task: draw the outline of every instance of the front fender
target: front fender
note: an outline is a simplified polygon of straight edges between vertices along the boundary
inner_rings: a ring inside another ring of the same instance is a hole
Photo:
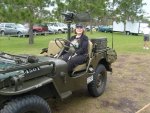
[[[41,87],[54,81],[53,80],[53,79],[49,77],[45,76],[41,76],[43,77],[34,78],[32,81],[32,79],[24,82],[24,83],[18,86],[17,91],[14,84],[14,86],[11,86],[0,89],[0,95],[4,95],[11,96],[18,95],[30,92],[31,91]]]

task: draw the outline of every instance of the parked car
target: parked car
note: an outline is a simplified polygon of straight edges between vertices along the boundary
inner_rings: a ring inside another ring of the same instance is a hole
[[[68,29],[66,24],[58,22],[50,22],[52,23],[47,23],[48,26],[53,28],[54,29],[59,33],[66,33]]]
[[[70,28],[71,26],[71,32],[75,32],[74,31],[76,27],[76,24],[71,24]]]
[[[91,31],[89,30],[96,31],[97,31],[98,27],[96,26],[92,26],[88,25],[87,27],[86,25],[86,29],[85,27],[86,31]]]
[[[1,23],[0,26],[0,33],[3,37],[3,35],[7,35],[18,36],[19,37],[28,35],[28,29],[23,26],[22,24],[8,23]]]
[[[29,36],[29,28],[24,28],[26,27],[21,24],[16,24],[17,33],[19,37],[22,36]]]
[[[41,34],[48,34],[49,33],[48,28],[49,27],[45,24],[34,24],[33,27],[33,31],[34,35]]]
[[[99,27],[97,26],[93,26],[93,30],[94,28],[97,32]]]
[[[59,32],[51,26],[48,26],[49,35],[50,34],[57,34]]]
[[[112,26],[99,26],[98,29],[98,31],[103,32],[112,32],[113,28],[112,30]]]
[[[86,31],[90,31],[91,27],[90,29],[90,26],[86,26],[85,30],[86,28]]]

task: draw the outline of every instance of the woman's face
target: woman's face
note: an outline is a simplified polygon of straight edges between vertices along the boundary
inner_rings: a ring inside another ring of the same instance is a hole
[[[82,34],[84,30],[83,27],[76,27],[76,33],[78,34]]]

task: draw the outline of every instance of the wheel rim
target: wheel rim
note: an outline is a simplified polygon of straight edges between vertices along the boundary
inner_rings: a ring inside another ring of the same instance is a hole
[[[60,30],[58,30],[59,35],[61,33],[63,32]]]
[[[5,35],[4,31],[2,31],[1,34],[3,37]]]
[[[29,111],[27,112],[24,113],[36,113],[38,112]]]
[[[22,33],[20,31],[18,34],[18,37],[21,37]]]
[[[33,33],[36,37],[37,33],[36,30],[35,32],[34,30]]]
[[[28,111],[26,112],[24,113],[39,113],[41,112],[33,111]]]
[[[103,82],[104,78],[103,76],[106,76],[102,73],[99,73],[97,77],[96,83],[98,84],[96,84],[97,88],[100,88],[102,85],[103,87],[104,81]]]

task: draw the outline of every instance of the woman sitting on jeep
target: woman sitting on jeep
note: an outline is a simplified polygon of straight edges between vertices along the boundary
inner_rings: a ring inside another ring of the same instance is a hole
[[[70,51],[64,54],[63,55],[62,59],[67,62],[68,66],[68,70],[69,74],[72,73],[74,67],[76,67],[78,65],[85,63],[87,58],[88,50],[88,37],[84,34],[84,30],[83,25],[79,24],[76,24],[75,33],[75,35],[71,37],[69,41],[72,43],[72,44],[69,45],[70,49],[68,50]],[[75,46],[73,47],[77,49],[74,51],[72,51],[73,45]]]

